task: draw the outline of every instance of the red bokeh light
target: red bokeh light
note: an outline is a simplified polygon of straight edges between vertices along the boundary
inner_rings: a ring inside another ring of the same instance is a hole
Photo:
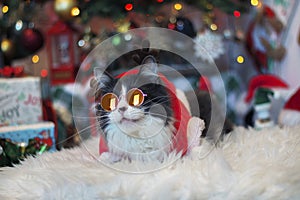
[[[169,23],[168,25],[168,29],[174,30],[176,25],[172,23]]]
[[[236,9],[233,13],[233,15],[237,18],[239,18],[241,15],[242,14],[238,11]]]
[[[46,77],[48,76],[48,70],[44,69],[42,69],[40,73],[41,77],[45,78]]]
[[[133,9],[133,4],[129,3],[125,5],[125,10],[130,11]]]

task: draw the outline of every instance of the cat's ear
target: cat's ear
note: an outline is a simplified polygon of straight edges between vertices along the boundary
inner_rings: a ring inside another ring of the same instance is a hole
[[[93,97],[97,98],[99,97],[102,89],[110,84],[114,79],[115,78],[106,71],[102,71],[104,70],[101,68],[94,68],[94,76],[90,81],[90,88],[91,88],[89,96],[95,96]]]
[[[150,55],[149,55],[147,56],[143,59],[143,60],[141,64],[143,65],[140,70],[139,74],[149,76],[153,76],[158,77],[158,65],[154,56]]]
[[[98,83],[100,88],[104,87],[106,84],[111,82],[115,79],[114,78],[110,73],[105,70],[103,70],[103,68],[96,67],[95,69],[94,67],[94,76]]]

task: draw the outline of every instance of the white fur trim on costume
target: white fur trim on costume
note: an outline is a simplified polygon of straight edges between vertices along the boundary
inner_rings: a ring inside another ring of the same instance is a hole
[[[298,111],[287,109],[283,109],[280,113],[278,121],[280,125],[292,126],[299,125],[300,125],[300,112]]]
[[[188,145],[188,153],[195,147],[200,145],[200,138],[205,127],[205,124],[203,120],[197,117],[193,117],[189,120],[187,129]]]

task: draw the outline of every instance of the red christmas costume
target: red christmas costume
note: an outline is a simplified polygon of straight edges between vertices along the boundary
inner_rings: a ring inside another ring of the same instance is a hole
[[[171,151],[177,150],[175,151],[179,152],[177,153],[182,152],[182,155],[185,155],[187,151],[188,147],[187,130],[188,123],[191,117],[189,112],[188,110],[181,101],[177,98],[176,93],[176,89],[173,83],[170,82],[166,77],[161,74],[159,74],[159,76],[162,81],[165,85],[171,98],[171,106],[173,110],[175,122],[174,123],[175,131],[173,134],[173,145]],[[99,150],[100,155],[104,152],[108,152],[108,148],[104,138],[100,137]],[[123,73],[117,76],[117,78],[120,78],[127,75],[136,74],[138,73],[138,70],[131,70],[131,71]]]

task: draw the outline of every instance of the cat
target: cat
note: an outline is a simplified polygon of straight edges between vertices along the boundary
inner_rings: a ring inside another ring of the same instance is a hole
[[[96,91],[95,99],[96,103],[96,115],[103,134],[100,143],[100,153],[109,152],[110,156],[116,161],[123,159],[134,160],[163,160],[170,152],[175,150],[183,155],[187,152],[188,143],[186,134],[188,121],[191,117],[187,112],[191,109],[186,107],[178,98],[175,90],[171,89],[173,86],[165,77],[158,73],[158,65],[154,56],[148,55],[142,60],[140,69],[135,69],[116,77],[111,76],[108,72],[95,68],[95,79],[92,80],[91,85]],[[217,133],[213,136],[207,136],[206,133],[210,118],[210,110],[211,101],[208,93],[196,92],[199,103],[199,108],[205,110],[200,118],[204,119],[206,128],[202,134],[210,140],[217,140],[220,132],[225,133],[232,131],[231,125],[226,123],[224,127],[219,127],[214,130]]]

